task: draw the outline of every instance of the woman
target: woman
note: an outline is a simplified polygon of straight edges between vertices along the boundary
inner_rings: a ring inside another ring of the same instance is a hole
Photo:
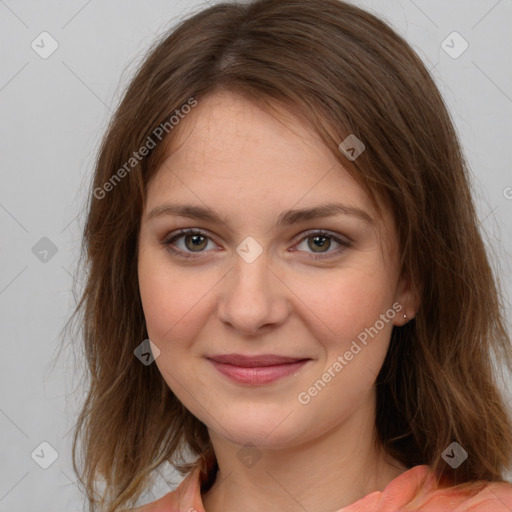
[[[93,510],[120,511],[132,506],[150,483],[151,472],[167,461],[187,476],[178,489],[137,510],[143,512],[261,510],[354,511],[367,510],[512,510],[512,486],[504,477],[512,462],[512,425],[492,366],[493,356],[512,370],[511,346],[504,324],[500,298],[479,231],[463,158],[447,109],[427,70],[412,49],[382,21],[360,9],[336,0],[258,0],[245,5],[225,3],[204,10],[182,23],[154,47],[134,77],[114,117],[100,148],[84,237],[89,279],[77,313],[81,311],[91,387],[76,430],[74,450],[82,436],[83,471],[73,457]],[[106,485],[98,496],[96,485],[100,476]]]

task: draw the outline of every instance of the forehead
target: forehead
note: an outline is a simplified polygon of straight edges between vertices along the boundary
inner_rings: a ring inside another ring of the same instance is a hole
[[[237,94],[223,92],[211,95],[199,101],[198,106],[181,121],[176,132],[171,133],[162,163],[157,170],[150,196],[164,195],[173,189],[177,194],[187,185],[194,186],[198,193],[209,189],[211,196],[215,193],[259,194],[261,198],[270,197],[289,206],[303,199],[349,199],[371,210],[371,205],[363,190],[344,168],[315,132],[302,120],[282,108],[276,116]]]

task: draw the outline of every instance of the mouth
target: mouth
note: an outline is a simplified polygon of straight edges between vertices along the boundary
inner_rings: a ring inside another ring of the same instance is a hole
[[[255,385],[270,383],[290,375],[301,369],[308,362],[312,360],[309,358],[300,358],[268,354],[253,356],[249,356],[237,354],[228,354],[213,356],[207,358],[218,371],[232,380],[239,383]]]

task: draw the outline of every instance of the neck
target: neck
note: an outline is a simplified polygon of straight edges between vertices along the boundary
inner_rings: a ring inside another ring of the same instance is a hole
[[[214,484],[202,498],[206,512],[231,512],[237,510],[252,512],[264,510],[270,512],[286,510],[293,512],[334,512],[362,498],[373,491],[382,491],[389,482],[408,469],[386,455],[376,442],[376,436],[373,426],[375,422],[368,422],[368,410],[358,409],[343,423],[325,431],[321,437],[284,448],[255,448],[241,452],[241,446],[230,442],[211,431],[210,433],[219,468]],[[241,457],[245,454],[253,459]]]

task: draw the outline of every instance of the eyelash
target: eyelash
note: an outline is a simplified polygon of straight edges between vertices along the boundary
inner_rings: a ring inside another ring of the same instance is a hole
[[[204,232],[198,229],[190,228],[181,229],[176,233],[171,233],[161,244],[174,254],[184,258],[193,259],[201,258],[203,253],[208,251],[198,251],[196,254],[178,249],[174,248],[172,244],[179,239],[187,235],[199,235],[213,242],[213,240]],[[327,238],[333,240],[341,246],[336,249],[325,253],[310,253],[314,254],[307,259],[316,260],[326,259],[342,253],[341,252],[352,245],[350,241],[341,239],[329,232],[321,230],[311,230],[304,233],[304,235],[297,243],[297,244],[305,240],[319,236],[322,236]]]

